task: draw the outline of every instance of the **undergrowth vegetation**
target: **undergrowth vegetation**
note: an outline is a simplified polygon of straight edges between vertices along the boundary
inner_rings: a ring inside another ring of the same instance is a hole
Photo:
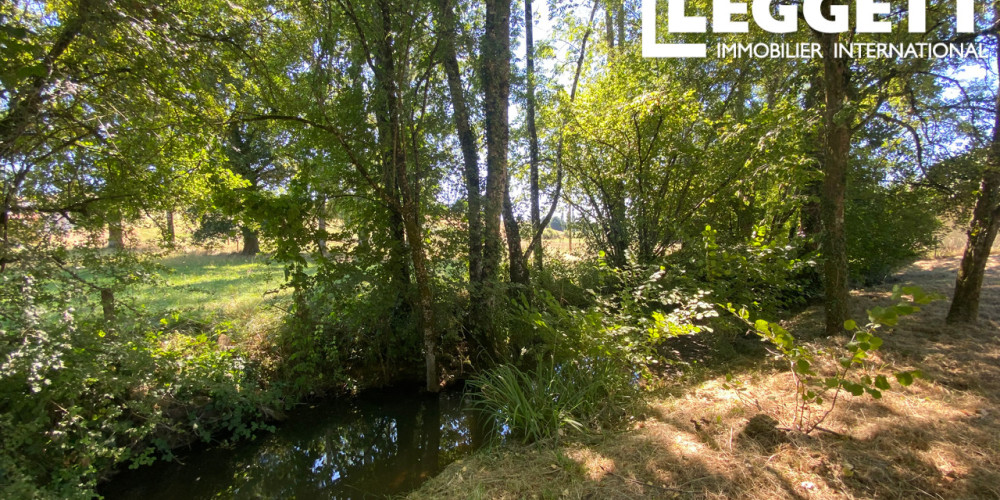
[[[115,298],[110,312],[92,287],[106,279],[108,289],[122,293],[130,283],[94,275],[94,269],[131,278],[131,285],[159,283],[162,268],[136,256],[80,252],[40,261],[18,284],[6,283],[4,289],[17,291],[0,302],[0,432],[4,436],[0,454],[0,489],[6,498],[90,498],[94,487],[118,465],[140,466],[161,457],[171,459],[174,447],[194,441],[225,442],[248,438],[270,427],[266,421],[284,409],[283,396],[259,362],[243,347],[227,339],[244,337],[232,322],[183,309],[152,311],[127,298],[128,294],[104,294]],[[90,273],[88,282],[76,278]]]
[[[897,278],[904,285],[885,285],[858,291],[854,297],[868,309],[868,321],[848,323],[840,336],[824,337],[817,306],[781,320],[744,323],[731,313],[724,313],[751,332],[752,343],[768,350],[743,350],[736,359],[713,363],[714,349],[684,352],[689,359],[706,361],[666,377],[661,389],[648,392],[638,418],[617,429],[547,440],[545,446],[516,444],[477,455],[449,467],[409,498],[564,498],[708,498],[712,499],[831,498],[992,498],[997,496],[999,447],[995,439],[1000,421],[990,416],[1000,397],[995,358],[999,348],[995,310],[977,327],[946,325],[942,317],[947,305],[936,298],[951,286],[956,259],[919,262]],[[990,286],[985,297],[995,304],[1000,288]],[[993,258],[989,276],[997,277],[1000,262]]]

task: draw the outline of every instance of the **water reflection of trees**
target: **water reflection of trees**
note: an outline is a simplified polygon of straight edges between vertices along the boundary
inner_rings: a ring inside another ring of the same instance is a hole
[[[473,447],[471,416],[460,410],[460,402],[455,395],[445,395],[439,398],[418,399],[372,408],[360,405],[319,427],[297,426],[286,429],[257,448],[254,453],[235,459],[231,465],[232,480],[215,496],[260,497],[349,497],[380,496],[405,491],[412,488]]]
[[[417,486],[444,466],[482,444],[487,434],[473,414],[462,411],[461,395],[453,393],[422,397],[407,393],[381,393],[364,399],[321,405],[314,409],[297,412],[294,418],[280,427],[277,433],[231,449],[211,449],[182,458],[187,465],[161,464],[124,474],[105,486],[103,493],[109,500],[120,498],[151,500],[182,498],[361,498],[402,493]]]

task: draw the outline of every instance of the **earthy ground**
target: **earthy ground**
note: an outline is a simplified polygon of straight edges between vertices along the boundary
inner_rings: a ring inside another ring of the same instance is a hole
[[[874,361],[882,366],[882,373],[917,368],[927,376],[906,389],[895,386],[880,399],[845,397],[823,425],[830,431],[810,435],[759,432],[755,439],[741,435],[750,417],[763,413],[777,420],[779,427],[788,427],[792,414],[792,377],[772,362],[736,363],[730,369],[746,389],[742,395],[724,387],[724,369],[686,375],[674,384],[674,394],[654,399],[645,420],[637,421],[630,430],[576,440],[484,452],[454,464],[413,494],[413,498],[728,498],[1000,498],[1000,259],[993,257],[984,284],[980,325],[972,327],[945,325],[946,301],[935,302],[882,334],[886,342]],[[953,257],[918,262],[895,277],[893,283],[855,292],[859,321],[870,306],[888,304],[892,284],[913,284],[950,296],[959,259]],[[814,308],[785,323],[796,336],[807,337],[820,328],[821,312]],[[832,347],[847,339],[817,340],[814,345]]]

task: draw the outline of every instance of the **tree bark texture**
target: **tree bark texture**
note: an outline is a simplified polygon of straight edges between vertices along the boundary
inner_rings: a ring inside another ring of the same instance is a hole
[[[539,149],[535,115],[536,109],[533,28],[532,0],[525,0],[526,65],[527,76],[526,93],[526,116],[529,141],[530,195],[530,216],[533,233],[542,230],[541,225],[539,185]],[[534,245],[533,256],[535,269],[539,272],[543,269],[543,251],[540,239],[533,239],[530,243]]]
[[[824,84],[826,103],[823,119],[825,137],[822,192],[820,209],[823,226],[822,251],[824,262],[825,330],[829,336],[843,332],[843,325],[849,314],[848,266],[846,251],[846,236],[844,219],[846,186],[851,137],[852,116],[844,112],[848,97],[848,61],[840,57],[834,57],[834,49],[839,40],[839,34],[818,34],[824,57]]]
[[[478,287],[482,280],[483,229],[479,170],[476,137],[470,124],[469,109],[462,83],[456,48],[455,49],[456,26],[453,8],[448,0],[441,0],[441,9],[442,27],[440,35],[443,64],[446,73],[453,110],[453,116],[463,157],[465,182],[467,194],[468,244],[469,276],[470,283],[474,288]]]
[[[498,279],[501,256],[501,243],[500,228],[506,186],[507,150],[509,137],[508,122],[508,101],[510,85],[509,41],[510,35],[510,0],[486,0],[485,26],[481,50],[483,94],[487,173],[484,209],[483,280],[488,283],[495,283]]]

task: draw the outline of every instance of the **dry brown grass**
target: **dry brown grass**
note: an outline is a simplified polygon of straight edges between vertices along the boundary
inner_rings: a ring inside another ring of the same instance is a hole
[[[714,377],[653,402],[647,419],[631,429],[567,443],[481,453],[451,466],[411,496],[415,498],[724,498],[1000,498],[1000,259],[993,257],[984,286],[979,326],[945,325],[946,301],[935,302],[882,335],[886,340],[878,359],[890,370],[921,369],[928,377],[907,388],[888,391],[881,400],[848,397],[831,415],[824,426],[837,434],[790,435],[785,442],[763,444],[739,435],[749,418],[762,410],[723,387],[723,377]],[[790,375],[771,366],[760,368],[736,374],[747,386],[747,397],[758,401],[763,411],[787,425],[791,418]],[[894,278],[895,283],[915,284],[950,296],[957,258],[920,261]],[[888,302],[892,283],[855,292],[857,311]],[[804,338],[819,330],[821,315],[815,308],[787,322],[788,329]],[[843,343],[846,339],[814,340],[817,345]]]

